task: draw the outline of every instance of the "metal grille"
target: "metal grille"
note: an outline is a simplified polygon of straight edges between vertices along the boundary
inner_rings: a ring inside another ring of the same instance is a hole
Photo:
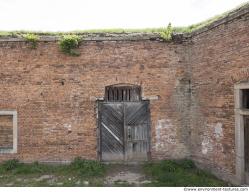
[[[136,85],[118,84],[119,85],[115,85],[107,86],[105,89],[105,101],[117,102],[128,101],[140,101],[141,99],[141,87]]]

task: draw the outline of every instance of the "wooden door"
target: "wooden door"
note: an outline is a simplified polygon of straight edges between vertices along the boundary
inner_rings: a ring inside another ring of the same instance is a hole
[[[149,147],[149,130],[150,124],[149,105],[149,101],[142,101],[138,102],[104,102],[100,103],[99,112],[100,141],[100,153],[102,161],[144,161],[148,159]]]
[[[101,160],[106,161],[120,161],[124,160],[124,123],[123,104],[121,103],[113,103],[110,102],[106,103],[101,103],[99,108],[100,112],[100,120],[99,124],[100,128],[100,144]]]
[[[150,120],[149,113],[148,102],[144,101],[140,102],[130,102],[124,103],[125,107],[124,108],[124,124],[126,139],[126,160],[129,161],[144,161],[148,159],[149,147],[149,122],[150,124],[149,118]]]

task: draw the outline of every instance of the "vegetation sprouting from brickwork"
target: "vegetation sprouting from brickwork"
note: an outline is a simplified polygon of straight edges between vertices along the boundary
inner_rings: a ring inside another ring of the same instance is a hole
[[[79,56],[79,54],[76,50],[76,48],[78,48],[81,38],[77,35],[63,35],[59,42],[59,45],[62,52],[69,55],[74,56]]]
[[[169,23],[166,29],[164,29],[161,33],[160,31],[160,36],[163,40],[168,41],[170,41],[172,38],[173,30],[171,24],[172,23]]]
[[[29,33],[25,34],[23,34],[23,38],[31,44],[31,47],[29,48],[34,49],[37,47],[37,41],[39,40],[39,36],[35,34]]]
[[[84,30],[80,30],[68,32],[43,32],[35,31],[37,32],[31,31],[0,31],[0,37],[19,37],[24,35],[25,34],[34,34],[39,36],[46,35],[54,36],[73,35],[83,35],[86,33],[131,33],[135,32],[154,33],[161,33],[165,32],[165,27],[161,27],[157,28],[153,28],[133,29],[125,29],[121,28],[107,29],[100,29]],[[249,7],[249,3],[247,2],[242,4],[234,9],[213,17],[205,21],[199,23],[184,27],[172,27],[172,32],[175,33],[190,33],[197,30],[207,26],[218,20],[226,17],[238,10],[240,9],[247,8]]]

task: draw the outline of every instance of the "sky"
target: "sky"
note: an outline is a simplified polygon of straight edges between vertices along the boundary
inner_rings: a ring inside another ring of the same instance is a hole
[[[166,27],[170,21],[173,26],[186,26],[197,23],[221,13],[234,8],[244,2],[248,2],[248,0],[0,0],[0,31],[11,30],[22,30],[45,31],[66,31],[90,29],[117,28],[145,28]]]

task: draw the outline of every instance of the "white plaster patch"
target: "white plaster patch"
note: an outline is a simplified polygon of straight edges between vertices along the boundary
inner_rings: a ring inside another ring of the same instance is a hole
[[[173,126],[170,120],[171,119],[160,119],[162,120],[158,120],[156,127],[156,150],[158,151],[162,149],[166,149],[169,143],[170,144],[175,144],[176,142],[175,137],[176,139],[176,134]]]
[[[64,124],[64,128],[65,128],[69,131],[71,131],[71,126],[72,128],[71,124]]]
[[[209,151],[212,151],[213,147],[211,142],[209,138],[207,137],[206,136],[203,140],[201,146],[202,144],[202,154],[206,155]]]
[[[64,127],[69,129],[70,127],[71,129],[71,124],[64,124]]]
[[[215,134],[216,139],[221,139],[219,138],[223,137],[223,132],[222,123],[217,123],[214,128]]]
[[[43,129],[43,133],[46,138],[46,135],[52,133],[50,132],[54,132],[55,129],[56,131],[56,128],[58,124],[59,123],[55,123],[55,125],[52,125],[47,122],[43,122],[44,128]]]

